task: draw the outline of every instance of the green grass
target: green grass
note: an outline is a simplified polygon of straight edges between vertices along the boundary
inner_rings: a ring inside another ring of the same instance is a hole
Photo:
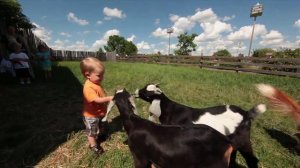
[[[82,167],[128,168],[133,166],[133,161],[128,147],[123,143],[127,137],[122,127],[121,121],[118,116],[118,112],[115,107],[109,119],[108,128],[111,138],[101,144],[106,151],[101,157],[97,158],[88,150],[86,138],[83,131],[84,126],[81,120],[82,97],[81,91],[84,80],[79,70],[79,62],[60,62],[53,68],[54,78],[49,83],[37,78],[31,86],[19,86],[14,79],[1,77],[0,82],[0,167]],[[266,100],[259,96],[253,85],[257,83],[269,83],[279,88],[300,101],[300,78],[294,78],[262,75],[247,73],[239,73],[201,69],[197,67],[187,67],[134,63],[125,63],[105,62],[106,72],[103,85],[108,95],[112,95],[117,88],[125,88],[131,93],[149,83],[158,83],[167,96],[176,101],[194,107],[205,107],[223,104],[235,104],[248,110],[258,103],[266,103]],[[292,149],[296,139],[292,135],[295,130],[295,124],[290,117],[268,108],[267,112],[258,117],[253,123],[251,139],[255,153],[260,160],[259,165],[265,168],[292,168],[300,166],[300,156]],[[136,102],[140,116],[147,117],[148,104],[137,98]],[[238,163],[245,166],[244,160],[239,155]],[[38,70],[36,77],[40,78],[41,74]]]

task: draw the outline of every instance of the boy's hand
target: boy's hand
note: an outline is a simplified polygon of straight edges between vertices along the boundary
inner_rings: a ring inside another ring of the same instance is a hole
[[[111,101],[113,100],[113,96],[108,96],[110,102]]]

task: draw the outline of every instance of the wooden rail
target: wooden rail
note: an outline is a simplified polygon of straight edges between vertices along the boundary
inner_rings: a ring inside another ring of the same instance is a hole
[[[134,62],[154,63],[161,64],[179,65],[192,66],[197,66],[201,68],[208,68],[224,70],[232,70],[238,72],[250,72],[264,74],[269,74],[274,75],[296,77],[300,77],[300,59],[274,58],[266,58],[244,57],[226,57],[204,56],[131,56],[127,57],[117,57],[117,61]]]

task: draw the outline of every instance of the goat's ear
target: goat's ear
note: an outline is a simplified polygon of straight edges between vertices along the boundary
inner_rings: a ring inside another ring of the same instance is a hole
[[[134,108],[133,110],[134,114],[138,115],[138,113],[134,100],[135,97],[134,96],[130,96],[129,100],[132,105]]]
[[[159,88],[160,83],[157,83],[153,85],[155,85],[155,86]]]
[[[103,117],[101,121],[103,122],[106,122],[107,120],[108,115],[110,112],[112,108],[115,104],[115,101],[113,100],[111,101],[110,101],[107,107],[107,112],[104,118]]]

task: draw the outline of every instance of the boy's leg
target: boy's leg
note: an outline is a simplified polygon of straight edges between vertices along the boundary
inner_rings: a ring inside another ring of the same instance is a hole
[[[99,133],[99,125],[100,119],[98,118],[84,118],[84,122],[86,126],[86,131],[88,139],[90,149],[94,151],[97,154],[102,154],[104,152],[103,148],[99,145],[97,143],[97,137]]]
[[[97,146],[97,141],[95,137],[89,136],[88,137],[89,146],[91,147],[93,147]]]

